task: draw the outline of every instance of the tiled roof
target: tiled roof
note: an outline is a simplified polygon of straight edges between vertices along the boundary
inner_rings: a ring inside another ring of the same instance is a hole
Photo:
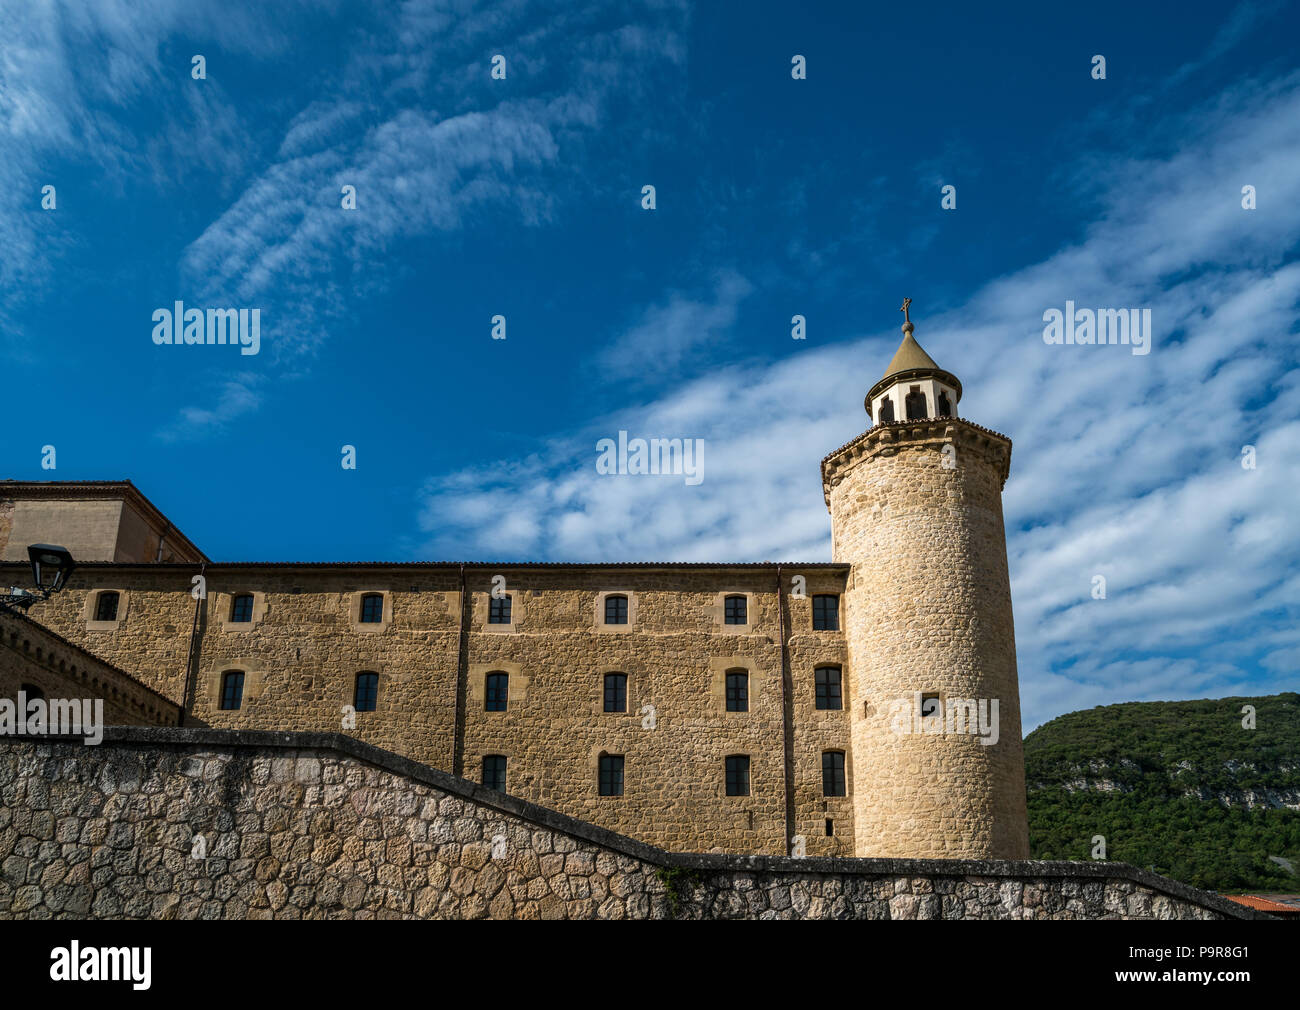
[[[783,568],[840,571],[848,572],[850,566],[846,563],[826,562],[552,562],[476,561],[469,562],[424,561],[251,561],[247,562],[208,562],[205,567],[211,571],[226,568],[356,568],[365,567],[455,569],[463,566],[467,568],[582,569],[763,570],[773,570],[779,566]],[[78,563],[77,568],[137,568],[192,569],[198,562],[172,562],[168,563],[91,561]],[[14,561],[0,564],[27,567],[27,563]]]
[[[1300,907],[1275,901],[1271,899],[1253,895],[1222,895],[1222,897],[1254,909],[1273,914],[1286,914],[1300,916]]]

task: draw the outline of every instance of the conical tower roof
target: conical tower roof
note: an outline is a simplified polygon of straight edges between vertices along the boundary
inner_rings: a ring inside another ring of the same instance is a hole
[[[909,328],[883,375],[882,381],[898,373],[918,369],[928,369],[939,370],[939,366],[925,351],[915,339]]]
[[[870,403],[871,399],[888,387],[903,380],[930,378],[938,379],[952,388],[957,398],[961,396],[961,385],[956,376],[939,367],[920,345],[913,335],[914,327],[909,315],[911,299],[905,299],[901,310],[905,315],[905,322],[902,327],[903,339],[880,380],[869,391],[865,402],[869,416],[871,412]]]

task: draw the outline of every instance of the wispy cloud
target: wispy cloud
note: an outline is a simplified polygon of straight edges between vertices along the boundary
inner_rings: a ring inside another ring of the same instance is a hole
[[[1101,171],[1088,167],[1105,213],[1078,244],[988,285],[952,313],[918,320],[918,336],[935,359],[964,379],[963,415],[1015,438],[1012,475],[1004,493],[1024,701],[1029,726],[1064,710],[1116,700],[1184,697],[1295,686],[1297,643],[1269,630],[1300,601],[1300,532],[1291,513],[1300,491],[1300,374],[1295,347],[1300,281],[1293,245],[1300,215],[1300,81],[1293,78],[1226,94],[1177,127],[1195,142]],[[726,367],[553,440],[543,453],[429,480],[420,518],[433,555],[596,560],[825,560],[829,555],[829,521],[821,501],[817,459],[862,430],[861,396],[883,369],[899,338],[892,329],[775,363]],[[695,488],[669,477],[599,476],[594,441],[623,429],[633,435],[706,438],[706,480]],[[1068,299],[1082,306],[1152,309],[1155,349],[1143,357],[1122,346],[1047,346],[1042,313]],[[690,347],[690,335],[712,330],[725,340],[727,298],[709,305],[669,299],[614,343],[615,360],[632,360],[637,347]],[[1240,189],[1257,186],[1260,210],[1243,210]],[[1093,575],[1107,578],[1107,598],[1092,599]],[[1244,445],[1255,446],[1257,468],[1241,467]]]

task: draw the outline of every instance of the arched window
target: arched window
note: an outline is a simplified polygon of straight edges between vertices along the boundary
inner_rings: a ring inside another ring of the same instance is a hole
[[[747,625],[747,598],[742,595],[732,595],[726,597],[724,603],[725,612],[724,617],[725,623],[729,625]]]
[[[488,624],[511,624],[511,597],[508,593],[499,598],[494,596],[489,599],[489,607]]]
[[[605,598],[605,623],[611,625],[623,625],[628,623],[628,598],[623,595],[610,595]]]
[[[502,792],[506,792],[506,778],[507,758],[502,755],[487,755],[483,759],[482,783],[485,788]]]
[[[242,693],[244,685],[244,673],[240,671],[227,671],[222,678],[222,684],[220,706],[221,710],[237,710],[241,708],[242,702]]]
[[[119,605],[119,593],[114,591],[104,591],[99,594],[96,602],[95,621],[116,621]]]
[[[377,707],[378,674],[373,672],[362,672],[357,674],[356,679],[354,697],[354,709],[359,712],[366,711],[375,711]]]
[[[842,710],[842,674],[839,667],[817,667],[815,672],[816,710]]]
[[[369,593],[362,596],[360,618],[361,623],[383,623],[384,598],[382,594],[376,593]]]
[[[926,419],[927,415],[927,407],[926,398],[919,386],[913,386],[905,399],[906,416],[908,420]]]
[[[750,796],[750,758],[746,755],[730,755],[725,758],[725,776],[726,796]]]
[[[485,711],[503,711],[507,710],[509,674],[499,671],[487,673],[486,680],[485,703]]]
[[[845,756],[843,751],[824,751],[822,758],[823,795],[829,797],[846,796],[845,763]]]
[[[231,607],[230,622],[235,623],[249,623],[252,619],[254,597],[250,594],[240,594],[233,597]]]
[[[599,758],[599,773],[598,780],[599,796],[621,796],[624,792],[624,756],[603,754]]]
[[[627,676],[622,673],[607,673],[604,677],[604,712],[627,712],[627,696],[626,692]]]
[[[22,683],[19,691],[25,695],[26,701],[39,700],[43,700],[45,697],[44,691],[37,685],[30,683]]]
[[[938,397],[938,416],[943,417],[953,417],[951,403],[946,391],[941,390]]]
[[[839,630],[838,613],[838,596],[827,594],[813,596],[813,630]]]
[[[886,397],[882,399],[880,406],[880,418],[879,423],[883,424],[890,423],[895,421],[893,404],[891,397]]]
[[[730,712],[745,712],[749,710],[748,699],[748,672],[741,670],[726,671],[726,710]]]

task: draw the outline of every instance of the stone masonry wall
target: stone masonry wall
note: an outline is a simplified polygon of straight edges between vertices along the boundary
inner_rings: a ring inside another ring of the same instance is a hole
[[[785,706],[790,712],[792,838],[801,836],[808,856],[852,856],[854,763],[848,758],[848,797],[822,796],[822,751],[850,751],[847,710],[816,710],[814,670],[824,664],[848,668],[843,633],[812,630],[812,594],[843,592],[846,572],[837,565],[781,566],[786,612],[778,615],[777,566],[466,566],[463,653],[460,573],[457,565],[206,565],[207,598],[199,610],[196,674],[187,682],[197,566],[84,565],[64,592],[32,608],[33,617],[189,706],[185,724],[218,728],[347,733],[355,738],[480,782],[485,755],[507,757],[507,790],[533,802],[674,851],[787,854]],[[342,720],[361,670],[379,673],[378,710],[356,714],[355,729]],[[598,796],[598,764],[601,753],[625,757],[625,795]],[[751,758],[751,795],[725,796],[725,758],[739,753]],[[749,673],[749,711],[727,712],[724,675],[733,668]],[[237,712],[219,709],[221,675],[230,669],[245,672],[243,704]],[[512,598],[512,624],[488,624],[489,592],[499,574]],[[511,678],[506,712],[485,710],[485,676],[500,669]],[[627,711],[604,712],[603,676],[613,671],[627,674]],[[368,590],[385,594],[383,623],[366,625],[357,620],[360,595]],[[604,625],[603,598],[611,592],[629,596],[629,624]],[[110,589],[120,593],[118,620],[105,624],[93,620],[96,595]],[[722,600],[732,593],[747,596],[748,624],[725,625]],[[238,593],[254,594],[253,621],[229,622],[231,600]],[[782,677],[782,632],[789,661],[789,698]],[[804,597],[789,597],[796,574],[807,583]]]
[[[1019,918],[1212,919],[1268,916],[1122,864],[833,859],[674,855],[342,737],[193,730],[116,729],[102,746],[22,740],[0,742],[0,919],[203,918],[566,918],[819,919]]]
[[[125,672],[88,653],[21,615],[0,609],[0,698],[16,700],[23,685],[33,685],[43,692],[47,700],[98,699],[104,702],[104,724],[124,726],[176,726],[180,721],[180,707],[150,689]]]
[[[856,851],[859,856],[1024,859],[1029,853],[1014,633],[1000,493],[1009,462],[1010,441],[958,419],[880,425],[827,459],[823,469],[833,529],[833,559],[854,565],[845,606],[851,680],[852,751],[859,766],[871,768],[871,788],[855,792]],[[898,703],[909,702],[908,717],[919,708],[918,694],[935,694],[946,710],[957,698],[998,705],[998,740],[986,745],[976,733],[920,733],[911,718],[899,719]]]

